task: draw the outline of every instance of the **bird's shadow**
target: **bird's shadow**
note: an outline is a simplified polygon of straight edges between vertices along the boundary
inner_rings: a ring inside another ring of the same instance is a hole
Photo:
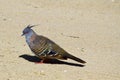
[[[80,67],[84,67],[85,65],[73,63],[62,61],[55,59],[51,59],[46,61],[43,63],[48,64],[61,64],[73,66]],[[36,63],[41,61],[38,57],[25,54],[21,55],[18,57],[24,58],[24,59],[29,61],[30,62],[35,62]]]

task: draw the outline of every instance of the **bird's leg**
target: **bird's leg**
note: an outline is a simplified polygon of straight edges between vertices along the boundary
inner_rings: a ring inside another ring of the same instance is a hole
[[[38,62],[34,62],[37,64],[43,64],[44,63],[44,59],[43,59]]]

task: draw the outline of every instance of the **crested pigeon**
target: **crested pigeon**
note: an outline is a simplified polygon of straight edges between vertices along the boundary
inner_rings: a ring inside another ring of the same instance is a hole
[[[36,32],[34,32],[31,28],[35,26],[36,25],[28,25],[23,31],[22,37],[24,35],[26,39],[26,41],[28,45],[31,50],[38,58],[42,59],[41,63],[42,62],[45,60],[50,59],[56,59],[67,60],[68,58],[76,61],[82,63],[87,63],[85,61],[70,54],[66,51],[63,49],[58,45],[54,42],[46,37],[45,37],[41,35],[37,35]]]

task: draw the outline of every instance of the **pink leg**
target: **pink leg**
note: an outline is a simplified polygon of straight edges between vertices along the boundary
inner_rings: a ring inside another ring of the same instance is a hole
[[[35,64],[43,64],[44,63],[44,59],[43,59],[39,62],[35,62]]]

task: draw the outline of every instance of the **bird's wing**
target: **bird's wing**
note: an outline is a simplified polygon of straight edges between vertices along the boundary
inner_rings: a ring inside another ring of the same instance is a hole
[[[65,59],[67,58],[63,57],[63,53],[65,53],[65,50],[64,50],[54,42],[51,40],[43,36],[38,36],[40,37],[37,37],[35,41],[33,43],[36,45],[34,51],[33,49],[34,53],[38,53],[36,54],[41,57],[41,56],[45,58],[59,59]]]
[[[63,55],[67,53],[67,52],[54,42],[49,39],[47,40],[49,47],[50,50],[51,48],[51,52],[48,54],[54,58],[59,59],[66,59],[68,58]]]
[[[43,53],[46,49],[47,47],[47,43],[46,39],[48,39],[42,36],[36,36],[36,38],[31,42],[32,46],[30,46],[31,49],[38,57],[44,54]],[[45,56],[46,55],[44,55],[44,56]]]
[[[51,49],[51,53],[53,53],[53,57],[57,59],[65,59],[65,61],[68,57],[69,58],[78,62],[83,63],[87,63],[85,61],[81,59],[70,54],[63,49],[58,45],[52,41],[48,39],[50,45],[51,42],[51,45],[49,46],[53,47]],[[54,55],[55,55],[55,56],[54,57]]]

